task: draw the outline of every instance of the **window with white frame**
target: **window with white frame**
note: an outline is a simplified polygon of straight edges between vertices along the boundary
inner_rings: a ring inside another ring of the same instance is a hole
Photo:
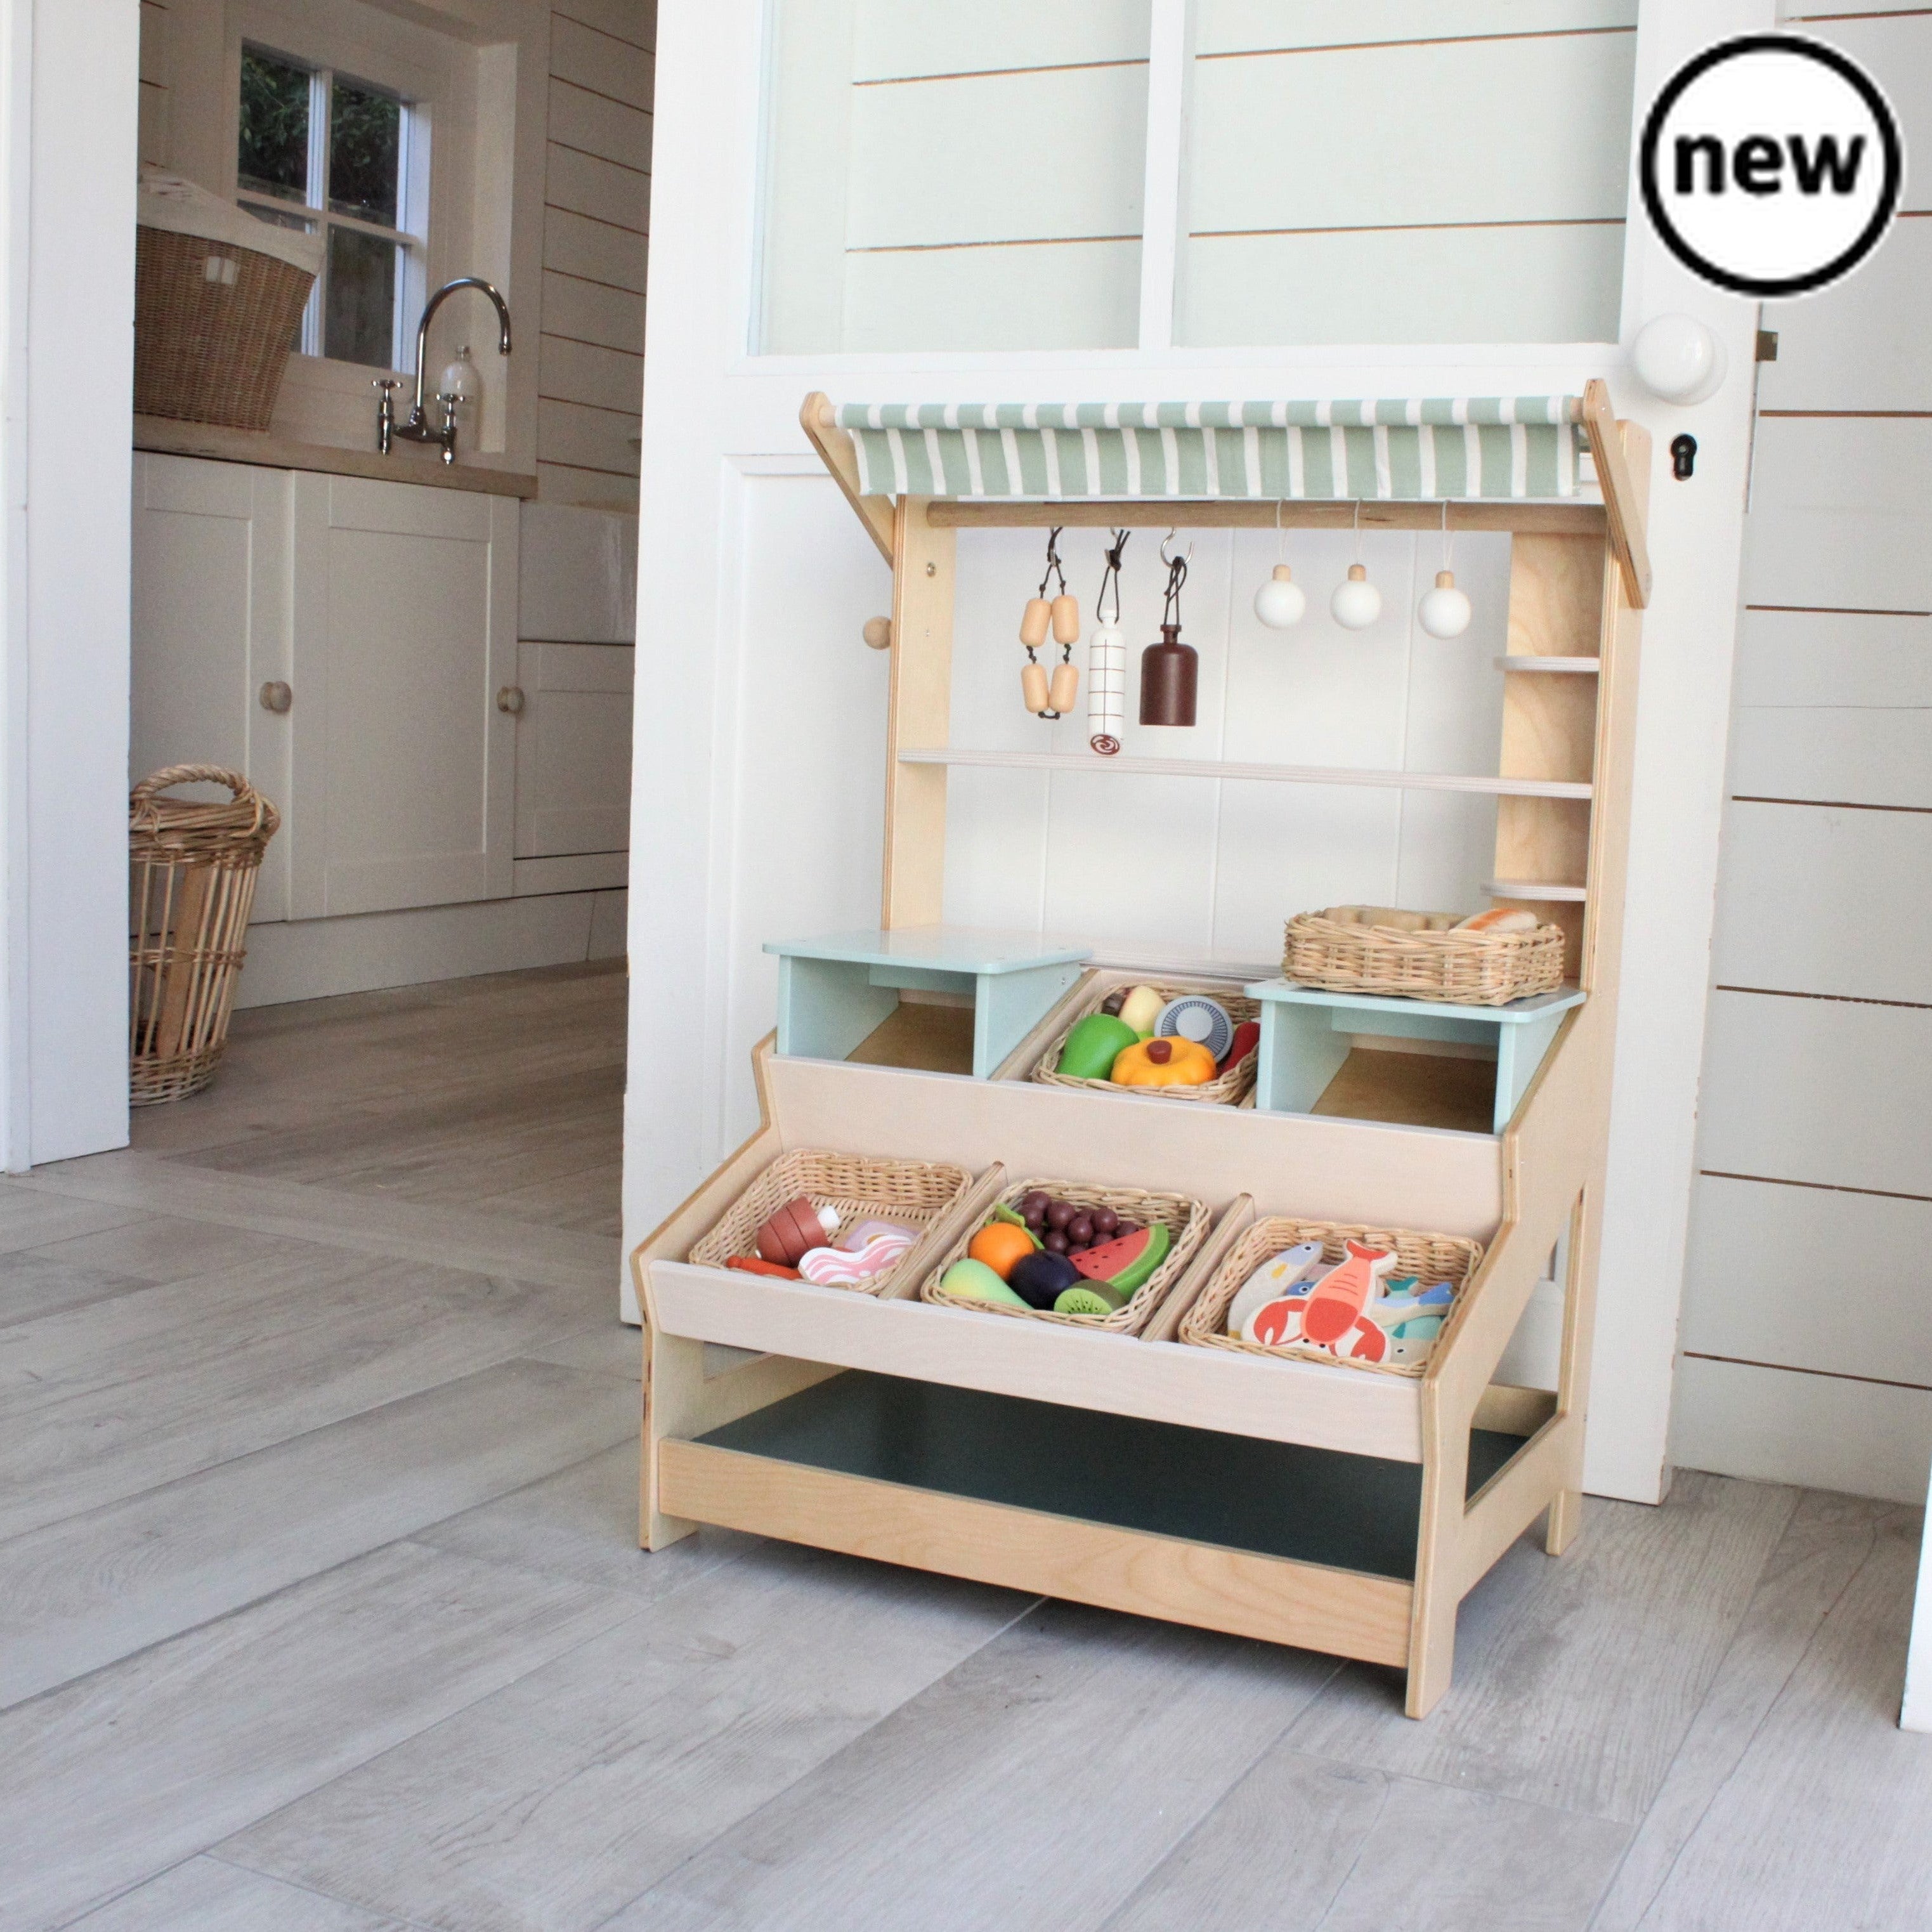
[[[300,352],[386,370],[407,368],[413,354],[413,319],[422,298],[428,236],[428,116],[423,106],[392,88],[246,40],[241,53],[236,160],[238,200],[257,218],[323,236],[324,265],[301,326]]]
[[[1336,344],[1613,341],[1618,329],[1633,106],[1636,0],[770,0],[758,349],[766,354],[1256,348]]]

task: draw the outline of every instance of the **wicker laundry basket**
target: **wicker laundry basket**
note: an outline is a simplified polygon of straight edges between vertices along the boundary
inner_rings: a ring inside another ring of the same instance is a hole
[[[213,766],[179,765],[158,770],[136,786],[130,796],[130,1100],[136,1106],[180,1099],[208,1085],[224,1050],[259,866],[280,820],[274,808],[241,776]],[[226,785],[234,795],[230,802],[198,802],[159,796],[172,788],[199,782]]]
[[[266,431],[268,427],[298,324],[321,262],[320,243],[311,236],[262,222],[184,180],[150,172],[142,180],[136,235],[134,410],[138,413]]]

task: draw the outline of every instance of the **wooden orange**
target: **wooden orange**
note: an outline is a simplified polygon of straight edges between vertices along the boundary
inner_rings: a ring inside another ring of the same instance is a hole
[[[990,1223],[973,1238],[968,1250],[970,1257],[993,1270],[1004,1281],[1018,1261],[1034,1251],[1034,1242],[1024,1228],[1007,1222],[997,1221]]]

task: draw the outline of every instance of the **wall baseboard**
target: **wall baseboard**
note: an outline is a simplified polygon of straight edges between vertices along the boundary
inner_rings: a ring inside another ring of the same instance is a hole
[[[532,896],[305,921],[268,922],[253,926],[236,1006],[247,1008],[460,977],[622,956],[625,948],[626,892],[622,889]]]

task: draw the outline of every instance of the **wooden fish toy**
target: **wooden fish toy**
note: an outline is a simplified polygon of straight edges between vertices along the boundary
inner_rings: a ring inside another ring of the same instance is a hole
[[[1231,1335],[1244,1336],[1248,1318],[1265,1302],[1282,1298],[1301,1283],[1322,1259],[1322,1244],[1310,1240],[1288,1247],[1264,1262],[1252,1273],[1233,1298],[1227,1312],[1224,1331]]]

